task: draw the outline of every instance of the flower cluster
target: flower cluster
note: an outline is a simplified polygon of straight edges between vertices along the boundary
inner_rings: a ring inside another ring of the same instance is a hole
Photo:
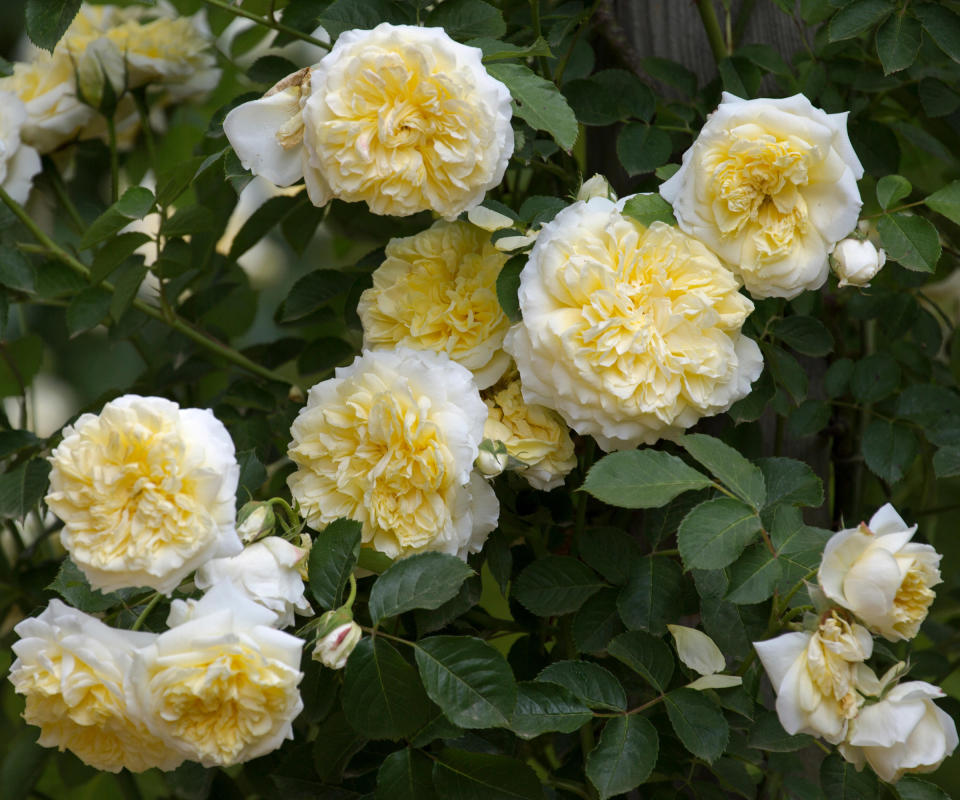
[[[888,503],[865,524],[838,532],[827,542],[818,575],[820,592],[835,605],[824,610],[814,629],[786,634],[754,645],[777,694],[776,711],[787,733],[810,733],[838,745],[842,755],[859,769],[868,763],[882,779],[895,783],[904,773],[933,771],[958,745],[955,722],[931,701],[945,694],[937,687],[921,681],[896,683],[906,665],[896,664],[880,679],[865,663],[873,653],[872,632],[892,641],[914,638],[934,598],[932,587],[941,582],[938,567],[941,556],[929,545],[910,542],[918,526],[909,527]]]

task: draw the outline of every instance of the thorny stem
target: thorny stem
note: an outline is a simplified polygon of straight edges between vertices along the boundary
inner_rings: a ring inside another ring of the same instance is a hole
[[[201,0],[205,3],[237,16],[249,19],[259,24],[322,48],[329,51],[330,45],[309,35],[271,19],[267,19],[254,13],[229,4],[220,0]]]

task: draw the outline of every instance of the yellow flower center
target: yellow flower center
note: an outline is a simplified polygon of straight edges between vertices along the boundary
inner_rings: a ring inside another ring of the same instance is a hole
[[[811,640],[807,656],[807,668],[815,686],[823,695],[836,701],[842,716],[847,719],[855,717],[863,701],[855,689],[855,665],[865,657],[855,636],[851,624],[834,611],[823,621]]]
[[[934,591],[930,588],[927,573],[914,562],[906,574],[894,598],[893,611],[896,621],[893,628],[910,639],[914,635],[917,627],[925,618],[929,608],[936,596]]]

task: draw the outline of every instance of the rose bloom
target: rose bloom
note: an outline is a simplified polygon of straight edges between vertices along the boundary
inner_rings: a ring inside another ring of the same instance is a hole
[[[313,67],[285,78],[262,99],[238,106],[225,119],[224,130],[244,166],[284,186],[304,177],[311,201],[320,207],[335,197],[348,202],[366,202],[373,213],[406,216],[429,208],[449,220],[481,202],[487,190],[500,183],[513,149],[511,96],[505,86],[487,73],[481,62],[481,50],[454,42],[442,29],[383,23],[372,30],[351,30],[341,34],[332,50]]]
[[[936,686],[920,681],[912,681],[895,686],[879,702],[863,707],[857,717],[851,721],[847,738],[839,747],[841,754],[860,770],[867,762],[882,780],[895,784],[905,773],[925,773],[935,771],[945,759],[953,753],[959,743],[955,721],[932,702],[932,698],[945,697],[944,692]]]
[[[16,691],[26,697],[24,720],[41,728],[39,741],[41,745],[70,751],[87,764],[97,769],[116,773],[125,768],[137,773],[155,766],[168,771],[179,765],[184,758],[151,734],[141,719],[129,709],[125,695],[127,676],[135,649],[151,644],[154,634],[112,629],[95,618],[53,599],[38,617],[25,619],[14,628],[20,638],[12,648],[17,657],[11,668],[10,677]]]
[[[299,667],[303,640],[270,627],[276,615],[247,598],[230,583],[215,586],[185,615],[172,608],[171,619],[184,619],[135,653],[128,683],[128,697],[132,707],[136,707],[154,735],[187,758],[208,767],[241,763],[273,751],[292,736],[292,721],[304,707],[297,687],[302,677]]]
[[[573,443],[566,425],[556,413],[543,406],[524,403],[520,381],[516,376],[497,384],[483,397],[489,412],[484,428],[484,438],[503,443],[509,456],[523,464],[519,471],[533,488],[547,491],[562,485],[565,477],[577,464]]]
[[[495,528],[500,508],[493,490],[473,470],[487,412],[470,372],[443,354],[399,348],[388,351],[366,351],[348,367],[336,369],[336,377],[316,384],[293,424],[289,455],[298,468],[288,479],[290,489],[309,525],[319,530],[337,518],[345,517],[361,521],[363,542],[393,558],[433,549],[465,558],[468,553],[480,551],[487,534]],[[322,546],[322,535],[314,546]]]
[[[357,310],[363,326],[365,348],[375,349],[400,345],[415,349],[445,352],[450,358],[471,370],[481,390],[497,381],[511,361],[502,349],[503,340],[510,322],[501,308],[496,292],[497,278],[508,257],[492,245],[488,232],[466,222],[439,221],[430,228],[413,236],[390,240],[385,251],[386,258],[373,274],[373,286],[362,293]]]
[[[33,177],[41,171],[41,164],[38,151],[21,141],[23,127],[27,120],[26,107],[13,92],[0,90],[0,102],[4,110],[0,118],[0,185],[16,202],[25,203],[30,193]]]
[[[743,100],[725,91],[720,106],[708,118],[695,142],[683,155],[681,168],[659,188],[663,197],[671,203],[681,229],[703,241],[738,273],[753,297],[795,297],[804,290],[822,287],[828,275],[828,255],[836,243],[855,228],[862,204],[856,182],[864,173],[846,132],[847,112],[830,115],[815,107],[801,93],[788,98]]]
[[[886,262],[886,254],[883,248],[878,248],[868,239],[847,238],[837,244],[832,254],[834,270],[839,280],[839,287],[851,285],[862,287],[867,287]]]
[[[50,488],[45,502],[64,523],[60,541],[94,588],[110,591],[126,587],[148,586],[169,595],[188,574],[211,558],[233,555],[242,547],[235,530],[235,495],[239,474],[233,443],[224,426],[207,409],[180,409],[177,404],[162,398],[127,395],[107,403],[99,415],[84,414],[64,429],[62,441],[51,454]]]
[[[680,433],[703,417],[719,413],[747,394],[762,370],[762,358],[755,342],[741,335],[741,327],[754,305],[738,291],[738,281],[705,246],[677,229],[657,221],[648,228],[620,212],[628,197],[615,204],[602,196],[571,205],[543,227],[522,274],[519,299],[523,320],[508,332],[504,347],[515,359],[520,373],[524,401],[555,409],[577,433],[592,435],[604,450],[632,448]]]
[[[910,542],[918,526],[909,527],[890,504],[886,504],[874,514],[867,525],[841,531],[833,535],[826,544],[818,576],[821,587],[828,598],[854,613],[871,629],[891,641],[914,638],[936,596],[931,587],[942,582],[938,567],[941,557],[931,545]]]
[[[849,720],[855,717],[863,700],[857,690],[857,666],[871,656],[873,643],[870,633],[862,626],[849,622],[833,610],[822,622],[815,632],[788,633],[764,642],[753,642],[776,693],[776,711],[784,729],[788,734],[806,733],[821,737],[834,744],[844,740]]]
[[[246,546],[242,552],[234,556],[210,560],[197,570],[194,581],[198,589],[205,590],[225,582],[231,583],[250,599],[276,614],[276,627],[284,628],[294,624],[294,611],[303,614],[310,614],[313,610],[304,596],[305,587],[299,571],[299,566],[307,552],[278,536],[270,536]]]

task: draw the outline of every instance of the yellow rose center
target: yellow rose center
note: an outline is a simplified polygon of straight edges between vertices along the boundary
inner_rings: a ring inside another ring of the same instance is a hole
[[[811,640],[807,657],[807,669],[814,684],[821,694],[836,701],[842,716],[847,719],[855,717],[863,700],[855,690],[855,664],[865,658],[849,623],[832,612],[830,616],[823,621]]]
[[[909,569],[895,595],[893,606],[893,611],[895,618],[894,629],[910,638],[915,634],[916,627],[925,619],[929,608],[936,596],[934,591],[929,588],[926,573],[914,563]]]

